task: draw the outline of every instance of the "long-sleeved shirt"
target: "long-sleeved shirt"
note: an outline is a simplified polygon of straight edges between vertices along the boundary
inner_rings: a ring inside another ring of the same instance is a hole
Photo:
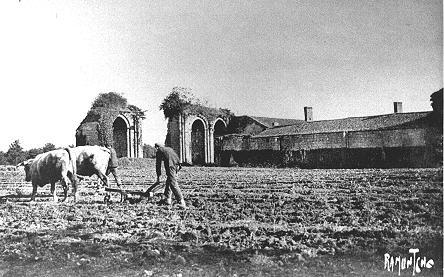
[[[156,153],[156,170],[157,176],[161,176],[161,163],[163,160],[166,173],[167,176],[171,174],[170,169],[171,167],[177,171],[179,166],[180,166],[180,161],[178,156],[174,150],[172,148],[168,147],[161,147],[163,146],[159,147]]]

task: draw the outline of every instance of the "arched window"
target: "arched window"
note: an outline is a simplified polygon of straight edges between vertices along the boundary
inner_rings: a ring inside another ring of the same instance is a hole
[[[194,121],[192,125],[191,139],[191,143],[192,163],[195,164],[204,164],[205,162],[205,128],[203,122],[199,119]]]
[[[125,121],[120,117],[119,117],[114,121],[113,126],[113,137],[114,149],[116,150],[117,156],[118,157],[127,157],[128,155],[127,134],[127,125]]]
[[[213,146],[214,152],[214,163],[217,164],[221,164],[221,160],[222,144],[221,136],[225,135],[226,133],[226,126],[223,120],[219,119],[215,121],[214,128],[214,148]]]

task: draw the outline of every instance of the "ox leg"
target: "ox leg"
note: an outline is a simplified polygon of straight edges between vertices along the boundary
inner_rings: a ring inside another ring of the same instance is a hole
[[[77,184],[73,184],[72,187],[72,192],[74,196],[74,202],[78,202],[77,201],[79,198],[78,189]]]
[[[33,182],[32,184],[33,188],[30,201],[35,201],[35,197],[37,192],[37,184]]]
[[[109,183],[108,177],[98,170],[97,169],[96,175],[101,179],[104,184],[105,187],[108,187],[108,183]],[[107,202],[109,202],[110,198],[110,192],[106,192],[104,201]]]
[[[79,197],[78,192],[78,184],[76,176],[70,172],[69,173],[68,171],[66,180],[70,182],[72,186],[72,191],[74,195],[74,202],[76,202],[77,201]],[[66,186],[66,190],[65,194],[67,194],[68,188],[68,186]]]
[[[108,184],[108,177],[98,170],[97,169],[96,174],[99,178],[104,184],[104,186],[106,186],[107,188]]]
[[[124,190],[121,185],[121,181],[116,169],[117,168],[111,167],[109,167],[107,171],[107,176],[109,171],[109,173],[111,173],[116,181],[118,187],[121,191],[121,198],[120,202],[124,202],[127,198],[128,197],[126,192]]]
[[[53,201],[55,202],[58,202],[58,199],[55,188],[55,182],[51,182],[51,193],[53,197]]]
[[[64,191],[64,195],[62,201],[63,202],[65,202],[67,198],[68,192],[68,188],[69,180],[66,176],[65,174],[61,181],[62,186]]]

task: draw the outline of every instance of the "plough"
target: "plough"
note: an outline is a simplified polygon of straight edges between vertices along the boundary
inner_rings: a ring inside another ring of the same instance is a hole
[[[153,197],[155,193],[156,193],[161,190],[163,190],[165,185],[160,183],[161,182],[156,182],[150,186],[146,191],[133,190],[129,190],[118,188],[113,188],[105,187],[105,191],[108,192],[116,192],[121,194],[121,202],[127,201],[132,202],[136,202],[138,201],[133,199],[129,196],[134,195],[139,196],[138,199],[141,202],[142,198],[147,198],[149,199]],[[111,195],[107,194],[104,199],[105,203],[110,201],[110,196]]]
[[[159,182],[154,182],[146,191],[134,190],[128,190],[121,188],[115,188],[105,187],[105,192],[116,192],[121,194],[121,202],[128,201],[134,203],[140,201],[144,198],[148,198],[149,199],[153,197],[157,192],[164,189],[165,185]],[[91,181],[90,177],[80,175],[76,175],[80,181]],[[107,193],[104,198],[104,202],[106,203],[110,202],[111,197],[109,193]],[[134,195],[139,196],[137,199],[133,199],[128,196]]]

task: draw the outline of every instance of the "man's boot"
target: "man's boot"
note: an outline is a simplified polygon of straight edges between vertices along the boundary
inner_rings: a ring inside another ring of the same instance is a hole
[[[182,199],[179,204],[178,206],[182,209],[187,209],[187,207],[185,201]]]
[[[172,199],[170,198],[166,198],[162,199],[159,203],[159,205],[171,205],[172,203]]]

